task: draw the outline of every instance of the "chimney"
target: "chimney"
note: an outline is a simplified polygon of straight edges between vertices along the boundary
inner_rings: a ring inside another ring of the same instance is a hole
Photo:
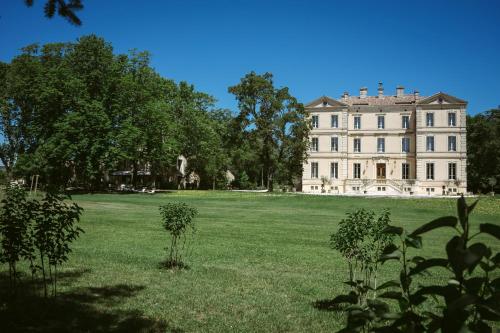
[[[378,84],[378,96],[379,98],[383,97],[384,90],[383,85],[382,81],[381,83],[380,81]]]
[[[360,98],[365,98],[367,97],[367,93],[368,91],[367,87],[364,87],[360,88]]]
[[[403,97],[404,93],[404,87],[400,85],[398,87],[397,85],[396,92],[396,96],[399,97]]]
[[[416,100],[419,99],[420,95],[419,96],[419,92],[420,91],[416,90],[414,92],[414,97]]]
[[[344,101],[348,99],[349,95],[350,94],[346,91],[345,91],[342,96],[342,98]]]

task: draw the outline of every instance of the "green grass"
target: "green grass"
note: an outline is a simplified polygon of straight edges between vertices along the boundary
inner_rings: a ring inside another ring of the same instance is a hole
[[[379,211],[383,208],[391,208],[393,223],[412,230],[421,224],[443,215],[455,215],[455,199],[411,199],[367,198],[188,191],[172,193],[152,195],[77,195],[72,198],[85,209],[81,225],[85,232],[74,245],[70,261],[65,266],[60,288],[61,295],[57,310],[70,319],[64,319],[64,325],[74,331],[157,330],[196,332],[222,332],[229,331],[252,332],[272,331],[293,332],[325,332],[340,328],[345,319],[338,313],[319,310],[312,305],[319,300],[329,299],[348,289],[341,283],[347,279],[347,266],[339,255],[328,247],[329,236],[347,211],[362,207]],[[187,262],[189,270],[170,271],[158,267],[165,258],[165,248],[168,244],[168,238],[161,226],[158,205],[170,201],[184,201],[194,206],[200,211],[196,221],[198,229]],[[477,206],[471,219],[476,230],[478,222],[500,223],[500,198],[484,198]],[[444,255],[444,245],[454,230],[436,230],[424,237],[424,248],[421,254],[430,257]],[[397,266],[384,265],[381,280],[397,277]],[[499,250],[498,244],[491,238],[481,238]],[[26,329],[28,324],[13,322]],[[33,307],[44,303],[38,299]],[[44,320],[51,315],[43,311]]]

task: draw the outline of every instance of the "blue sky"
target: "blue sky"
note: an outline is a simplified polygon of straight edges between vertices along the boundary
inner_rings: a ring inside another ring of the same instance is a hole
[[[79,36],[94,33],[110,41],[118,54],[133,48],[151,51],[152,64],[161,75],[178,81],[185,80],[218,99],[218,106],[235,110],[237,105],[232,95],[227,93],[227,87],[236,84],[243,75],[252,70],[261,73],[266,71],[273,72],[277,86],[287,86],[300,101],[306,103],[322,95],[338,98],[344,90],[357,95],[361,86],[368,86],[370,96],[376,93],[377,82],[384,82],[386,94],[395,94],[395,86],[401,83],[409,92],[418,89],[423,96],[443,91],[469,101],[468,112],[472,114],[500,106],[500,1],[438,1],[311,1],[177,0],[155,1],[83,0],[85,8],[79,15],[83,22],[82,27],[74,27],[59,17],[49,20],[43,16],[42,9],[45,0],[35,0],[34,8],[27,8],[22,0],[0,0],[0,61],[10,61],[22,46],[36,42],[43,43],[76,40]]]

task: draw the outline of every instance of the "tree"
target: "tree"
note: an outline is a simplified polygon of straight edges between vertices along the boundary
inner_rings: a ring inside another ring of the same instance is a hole
[[[499,191],[500,177],[500,107],[489,111],[472,116],[467,116],[467,181],[469,189],[474,192]],[[491,179],[495,179],[495,185],[491,185]]]
[[[237,117],[240,127],[244,131],[254,132],[257,139],[253,143],[252,147],[257,153],[259,164],[262,170],[262,178],[266,180],[266,187],[271,191],[273,186],[273,179],[291,184],[293,175],[299,173],[298,166],[304,161],[307,144],[307,137],[309,129],[304,108],[289,92],[288,88],[274,88],[272,73],[266,73],[261,75],[251,72],[241,79],[240,83],[227,89],[237,98],[240,112]]]

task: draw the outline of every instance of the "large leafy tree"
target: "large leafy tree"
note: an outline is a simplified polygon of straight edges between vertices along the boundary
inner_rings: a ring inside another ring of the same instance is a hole
[[[467,150],[468,154],[467,167],[468,185],[469,189],[475,192],[479,191],[483,192],[494,191],[498,192],[500,188],[500,108],[496,108],[467,118]]]
[[[296,100],[289,92],[288,87],[278,88],[274,87],[273,77],[271,73],[265,73],[261,75],[251,72],[241,79],[240,83],[229,88],[229,92],[236,96],[240,112],[237,118],[241,129],[248,132],[253,132],[256,138],[253,142],[252,148],[258,152],[258,163],[261,169],[261,178],[265,180],[267,189],[272,190],[273,186],[273,179],[286,184],[292,183],[292,178],[301,174],[301,165],[305,156],[307,144],[307,137],[309,129],[303,105]]]

